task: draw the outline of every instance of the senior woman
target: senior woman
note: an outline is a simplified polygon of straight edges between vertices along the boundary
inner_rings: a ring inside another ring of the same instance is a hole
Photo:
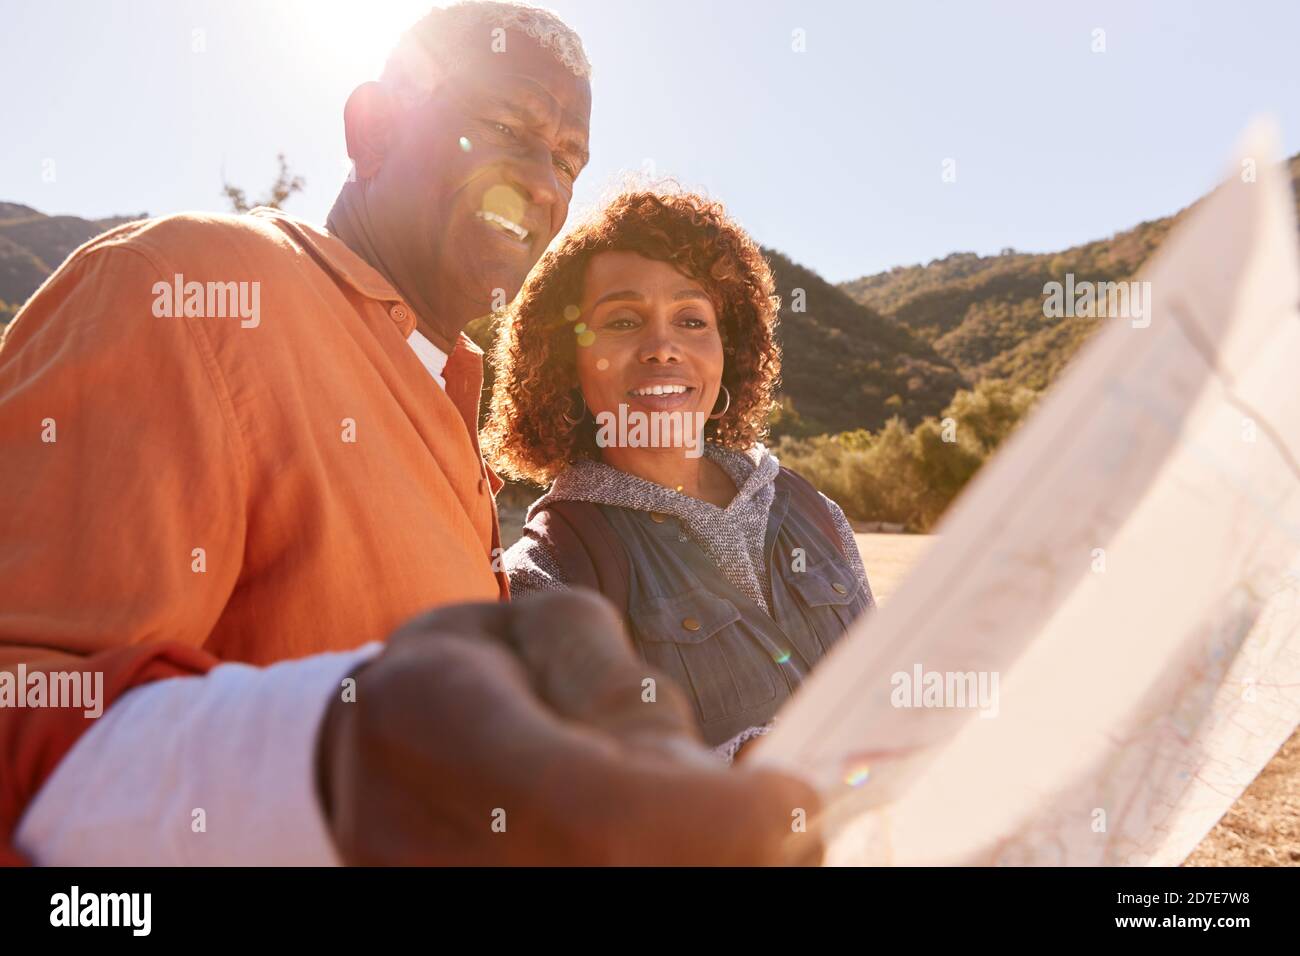
[[[776,460],[761,444],[779,372],[772,273],[753,242],[716,203],[693,194],[662,190],[625,191],[548,252],[530,275],[498,332],[491,413],[484,434],[484,451],[498,472],[550,488],[530,507],[523,537],[503,557],[514,595],[581,584],[602,591],[625,616],[630,637],[647,663],[675,680],[692,700],[704,740],[730,759],[746,740],[765,731],[777,710],[857,616],[874,602],[852,531],[840,508]]]

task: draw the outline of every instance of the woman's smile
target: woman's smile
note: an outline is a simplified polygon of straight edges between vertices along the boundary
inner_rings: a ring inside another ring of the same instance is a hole
[[[694,403],[699,390],[695,386],[676,380],[643,380],[626,391],[629,407],[652,411],[667,411],[688,409]]]

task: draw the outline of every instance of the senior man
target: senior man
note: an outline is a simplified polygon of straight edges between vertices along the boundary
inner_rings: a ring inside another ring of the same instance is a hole
[[[682,701],[663,680],[654,703],[642,702],[645,668],[630,655],[615,617],[598,597],[576,594],[512,604],[494,558],[501,546],[493,497],[499,482],[481,461],[475,429],[483,365],[463,326],[510,298],[566,218],[574,182],[587,160],[591,72],[579,38],[553,15],[527,6],[478,2],[436,10],[407,32],[378,81],[355,90],[343,114],[356,176],[344,186],[323,230],[271,209],[236,217],[189,214],[131,223],[92,240],[69,258],[17,315],[0,350],[0,482],[9,501],[0,518],[0,669],[103,681],[102,718],[66,707],[0,707],[0,857],[44,863],[441,863],[766,862],[818,853],[813,836],[792,835],[791,820],[816,799],[801,783],[770,773],[720,767],[698,744]]]

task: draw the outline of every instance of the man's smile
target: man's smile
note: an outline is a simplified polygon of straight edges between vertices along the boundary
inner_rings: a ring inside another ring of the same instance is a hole
[[[529,229],[498,213],[490,211],[479,211],[474,214],[479,219],[522,243],[526,243],[531,233]]]

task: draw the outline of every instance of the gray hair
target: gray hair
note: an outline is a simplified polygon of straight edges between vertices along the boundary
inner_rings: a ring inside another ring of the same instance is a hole
[[[551,11],[519,3],[494,0],[467,0],[442,8],[436,8],[406,31],[384,67],[380,81],[392,88],[406,105],[415,105],[427,98],[442,79],[456,71],[467,59],[466,52],[479,43],[489,47],[498,39],[497,29],[515,29],[530,37],[578,78],[590,79],[591,67],[578,35]]]

